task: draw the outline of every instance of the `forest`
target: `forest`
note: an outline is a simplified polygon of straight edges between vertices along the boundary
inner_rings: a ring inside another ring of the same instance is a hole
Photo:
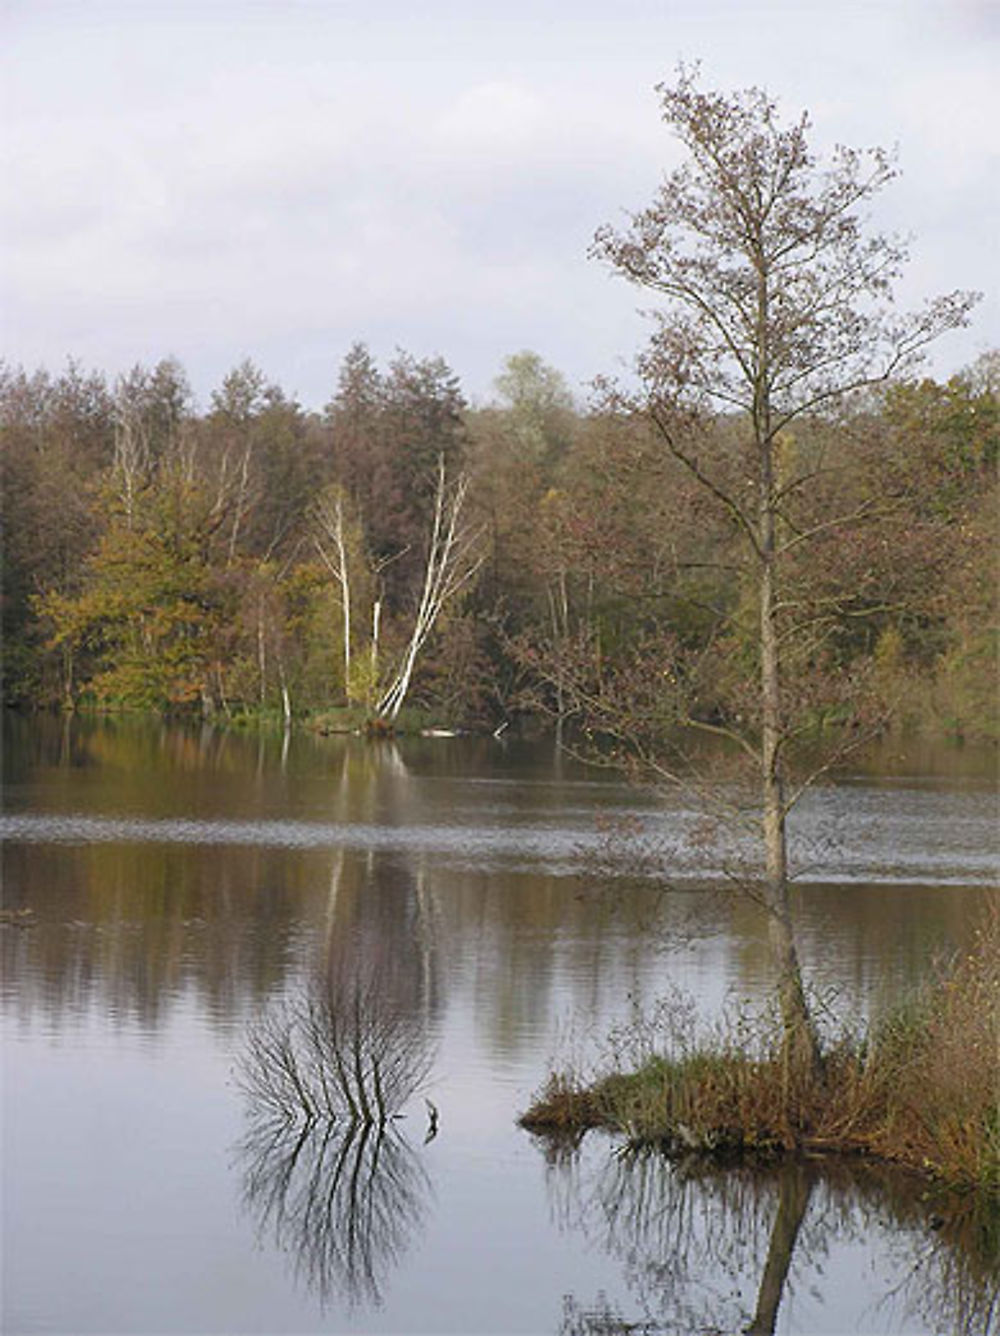
[[[60,373],[0,366],[3,521],[3,700],[15,707],[190,712],[222,720],[416,721],[473,729],[556,720],[650,737],[679,723],[723,730],[751,710],[755,679],[754,590],[732,512],[664,444],[648,416],[611,388],[597,386],[584,406],[559,372],[530,351],[508,356],[484,405],[471,406],[447,362],[400,352],[383,368],[360,342],[331,373],[331,397],[322,412],[308,411],[248,359],[227,373],[205,409],[197,408],[183,367],[171,357],[112,378],[70,362]],[[859,717],[968,738],[996,737],[996,565],[999,354],[992,351],[946,381],[912,379],[863,390],[827,413],[802,416],[779,439],[779,470],[805,478],[795,522],[811,539],[795,548],[786,578],[805,636],[787,686],[816,728]],[[737,418],[718,411],[698,424],[697,445],[724,460],[727,494],[738,494],[744,462]]]

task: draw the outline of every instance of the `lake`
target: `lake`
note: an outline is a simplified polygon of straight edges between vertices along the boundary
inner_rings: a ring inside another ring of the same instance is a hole
[[[769,980],[765,926],[753,904],[717,886],[741,848],[706,840],[684,802],[637,790],[540,742],[417,738],[381,743],[304,734],[251,736],[145,722],[4,719],[4,909],[31,911],[3,925],[3,1330],[8,1333],[505,1332],[557,1333],[692,1332],[917,1332],[998,1330],[997,1219],[872,1165],[812,1162],[765,1173],[714,1173],[649,1157],[622,1158],[609,1138],[591,1134],[577,1149],[545,1147],[515,1125],[553,1063],[586,1069],[607,1053],[609,1030],[666,996],[690,998],[707,1025],[729,1005],[762,1000]],[[939,955],[963,946],[998,882],[996,752],[896,742],[807,797],[794,833],[804,872],[794,897],[805,973],[832,1013],[860,1017],[914,987]],[[346,971],[372,976],[431,1064],[427,1081],[383,1135],[342,1122],[276,1127],[245,1075],[252,1037],[317,984]],[[642,828],[640,854],[622,833]]]

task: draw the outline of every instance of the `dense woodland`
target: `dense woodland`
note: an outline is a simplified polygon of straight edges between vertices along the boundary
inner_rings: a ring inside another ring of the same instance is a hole
[[[436,723],[493,728],[506,721],[562,716],[613,732],[625,711],[633,734],[694,722],[712,730],[753,710],[755,600],[729,514],[666,449],[646,418],[608,392],[582,407],[558,372],[527,351],[507,358],[488,406],[471,408],[446,362],[400,353],[384,368],[358,343],[331,376],[331,398],[322,413],[307,411],[248,360],[232,370],[200,410],[181,366],[171,358],[113,379],[70,363],[61,374],[0,366],[3,511],[3,689],[5,703],[28,707],[193,711],[219,718],[317,716],[349,705],[357,718],[396,714],[404,699]],[[996,737],[996,548],[1000,356],[992,352],[943,384],[927,379],[867,390],[830,415],[801,418],[781,440],[781,460],[810,485],[796,497],[796,524],[805,533],[788,594],[801,623],[816,625],[788,678],[806,717],[833,722],[849,697],[855,725],[859,710],[967,737]],[[720,413],[691,438],[728,461],[727,486],[738,491],[745,460],[738,422]]]

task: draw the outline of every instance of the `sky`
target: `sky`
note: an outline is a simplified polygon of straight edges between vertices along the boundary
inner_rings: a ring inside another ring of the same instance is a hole
[[[0,0],[0,359],[58,372],[69,357],[111,376],[171,354],[183,363],[202,406],[229,369],[248,356],[308,409],[330,399],[341,360],[354,342],[363,340],[383,364],[398,350],[447,360],[473,402],[486,402],[506,356],[529,348],[560,371],[583,401],[591,378],[620,370],[643,344],[652,300],[586,255],[595,230],[647,205],[679,151],[660,120],[655,85],[672,79],[680,61],[701,63],[703,86],[726,90],[762,85],[791,119],[809,110],[815,147],[898,145],[902,177],[873,202],[872,227],[912,236],[911,261],[898,293],[906,308],[955,287],[985,292],[971,328],[943,339],[927,369],[944,377],[1000,343],[1000,0],[507,0],[504,4],[419,0]]]

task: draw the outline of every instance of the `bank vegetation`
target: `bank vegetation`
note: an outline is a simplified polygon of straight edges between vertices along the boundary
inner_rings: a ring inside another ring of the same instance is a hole
[[[610,1039],[615,1054],[608,1069],[589,1079],[567,1072],[553,1074],[520,1121],[526,1129],[551,1138],[575,1140],[589,1129],[604,1129],[622,1139],[623,1152],[654,1147],[673,1157],[756,1161],[801,1154],[844,1154],[898,1164],[949,1186],[982,1189],[1000,1198],[1000,904],[997,900],[975,934],[970,949],[939,963],[926,984],[903,1002],[859,1029],[827,1040],[818,1072],[790,1066],[783,1059],[780,1027],[771,1015],[731,1015],[707,1036],[698,1034],[691,1009],[677,999],[665,1001],[653,1016],[622,1027]]]
[[[727,517],[700,495],[641,415],[600,401],[582,408],[559,373],[530,352],[512,355],[497,378],[494,401],[472,408],[444,360],[400,356],[383,370],[360,344],[343,360],[326,409],[310,412],[247,361],[228,373],[205,410],[197,407],[182,367],[171,359],[115,377],[69,363],[61,372],[0,367],[0,463],[3,503],[3,700],[14,706],[193,713],[223,722],[324,718],[334,726],[359,726],[385,702],[445,725],[489,729],[530,719],[573,724],[572,682],[611,692],[628,687],[644,728],[674,726],[667,698],[652,700],[665,648],[683,669],[701,721],[722,723],[743,712],[752,659],[753,594]],[[812,420],[782,439],[785,464],[815,458],[850,513],[881,506],[884,524],[845,523],[804,552],[797,578],[829,601],[825,640],[811,679],[817,724],[836,723],[837,699],[819,685],[865,683],[904,725],[965,738],[997,737],[995,681],[998,361],[991,353],[948,380],[916,379],[859,397],[836,421]],[[441,571],[441,519],[452,522],[449,568]],[[725,439],[734,425],[720,413],[711,429]]]

